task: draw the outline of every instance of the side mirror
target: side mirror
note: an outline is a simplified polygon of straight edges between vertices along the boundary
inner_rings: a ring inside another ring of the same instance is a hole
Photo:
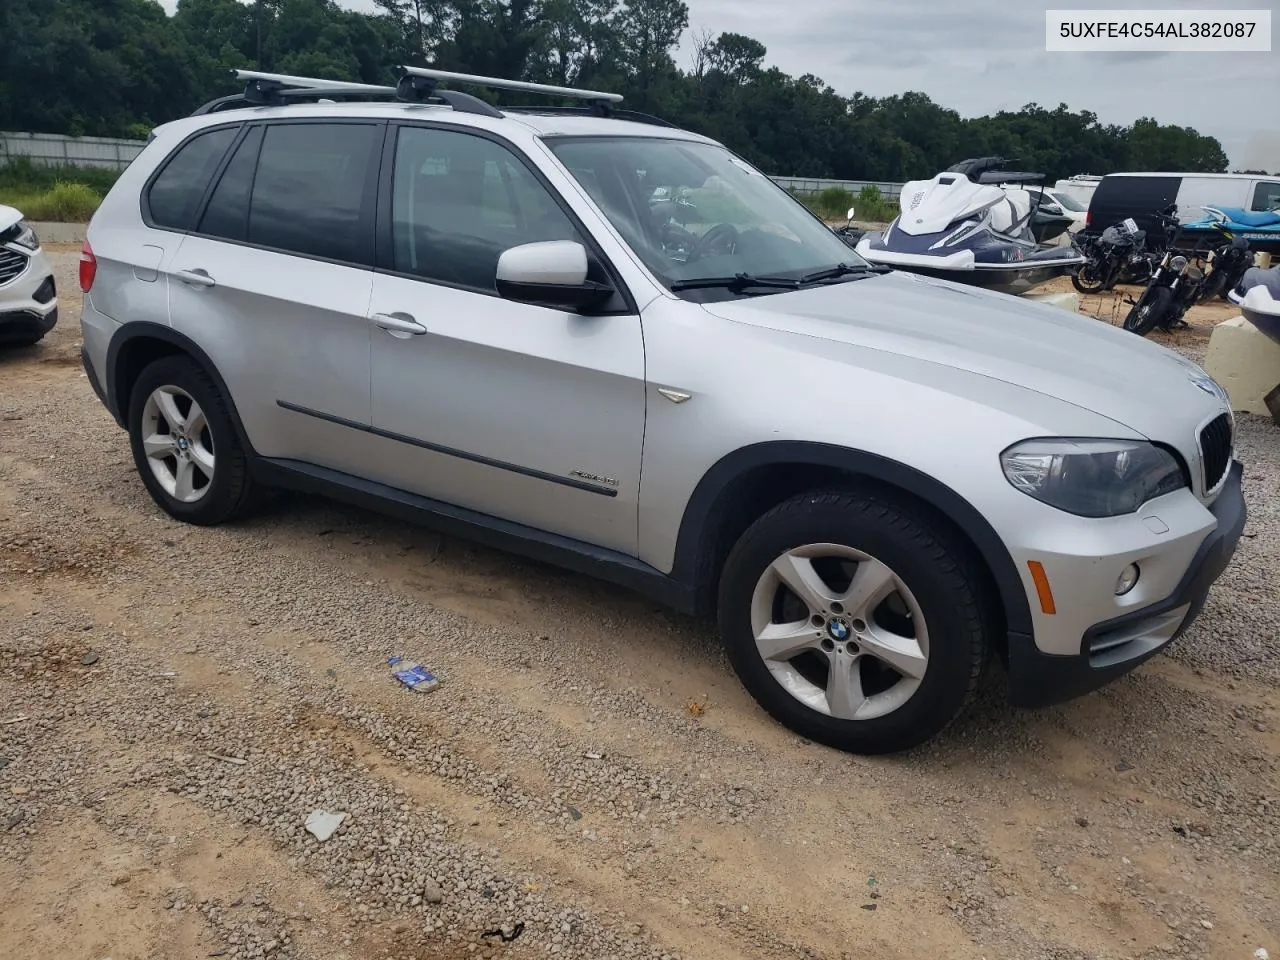
[[[547,241],[524,244],[509,248],[500,255],[496,269],[496,290],[504,299],[575,311],[597,306],[607,301],[614,292],[611,287],[588,279],[588,261],[585,247],[574,241]]]
[[[856,209],[854,207],[850,207],[847,212],[847,220],[851,223],[856,213]]]

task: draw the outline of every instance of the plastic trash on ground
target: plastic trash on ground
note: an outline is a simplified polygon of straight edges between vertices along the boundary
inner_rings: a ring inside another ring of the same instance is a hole
[[[392,668],[392,673],[394,677],[407,687],[418,692],[429,692],[440,684],[440,679],[420,664],[414,663],[408,664],[400,656],[394,656],[389,658],[387,662]]]
[[[322,842],[329,839],[348,815],[344,813],[331,813],[321,810],[315,810],[308,817],[305,824],[305,829]]]

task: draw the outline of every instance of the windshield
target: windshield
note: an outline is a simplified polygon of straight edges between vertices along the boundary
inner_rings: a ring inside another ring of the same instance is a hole
[[[1048,195],[1063,207],[1074,212],[1085,212],[1087,208],[1082,205],[1068,194],[1060,192],[1052,192]]]
[[[664,285],[681,289],[684,282],[740,275],[794,280],[844,264],[857,268],[869,266],[828,227],[761,172],[718,145],[647,137],[607,137],[603,138],[547,138],[548,146],[597,204],[646,265]],[[742,293],[701,290],[681,294],[699,298]],[[755,287],[752,294],[767,292]]]

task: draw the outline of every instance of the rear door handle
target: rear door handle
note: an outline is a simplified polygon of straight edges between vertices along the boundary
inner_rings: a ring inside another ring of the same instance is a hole
[[[196,268],[191,270],[182,270],[176,271],[174,275],[182,282],[189,285],[204,287],[212,287],[216,285],[215,280],[204,270],[200,268]]]
[[[383,314],[379,313],[372,316],[373,323],[392,334],[403,338],[410,335],[421,335],[428,332],[425,326],[417,322],[411,315],[404,313]]]

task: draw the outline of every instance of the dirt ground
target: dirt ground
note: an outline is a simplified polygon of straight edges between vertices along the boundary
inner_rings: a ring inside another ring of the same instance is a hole
[[[996,671],[971,710],[934,744],[902,756],[865,760],[806,743],[769,720],[738,685],[706,624],[674,617],[621,590],[316,499],[285,497],[249,521],[210,530],[180,525],[159,512],[136,479],[125,436],[97,401],[79,367],[75,251],[56,252],[63,319],[42,345],[0,354],[0,957],[16,960],[186,960],[199,957],[384,958],[541,957],[682,960],[1249,957],[1260,947],[1280,958],[1280,657],[1277,517],[1280,429],[1263,418],[1240,418],[1251,526],[1200,622],[1171,650],[1105,690],[1059,707],[1029,713],[1007,707]],[[425,695],[399,688],[385,663],[394,654],[425,661],[444,681]],[[1229,308],[1197,309],[1180,346],[1192,351]],[[335,835],[320,843],[303,826],[313,809],[348,814]],[[1111,305],[1086,301],[1081,311],[1112,319]]]

